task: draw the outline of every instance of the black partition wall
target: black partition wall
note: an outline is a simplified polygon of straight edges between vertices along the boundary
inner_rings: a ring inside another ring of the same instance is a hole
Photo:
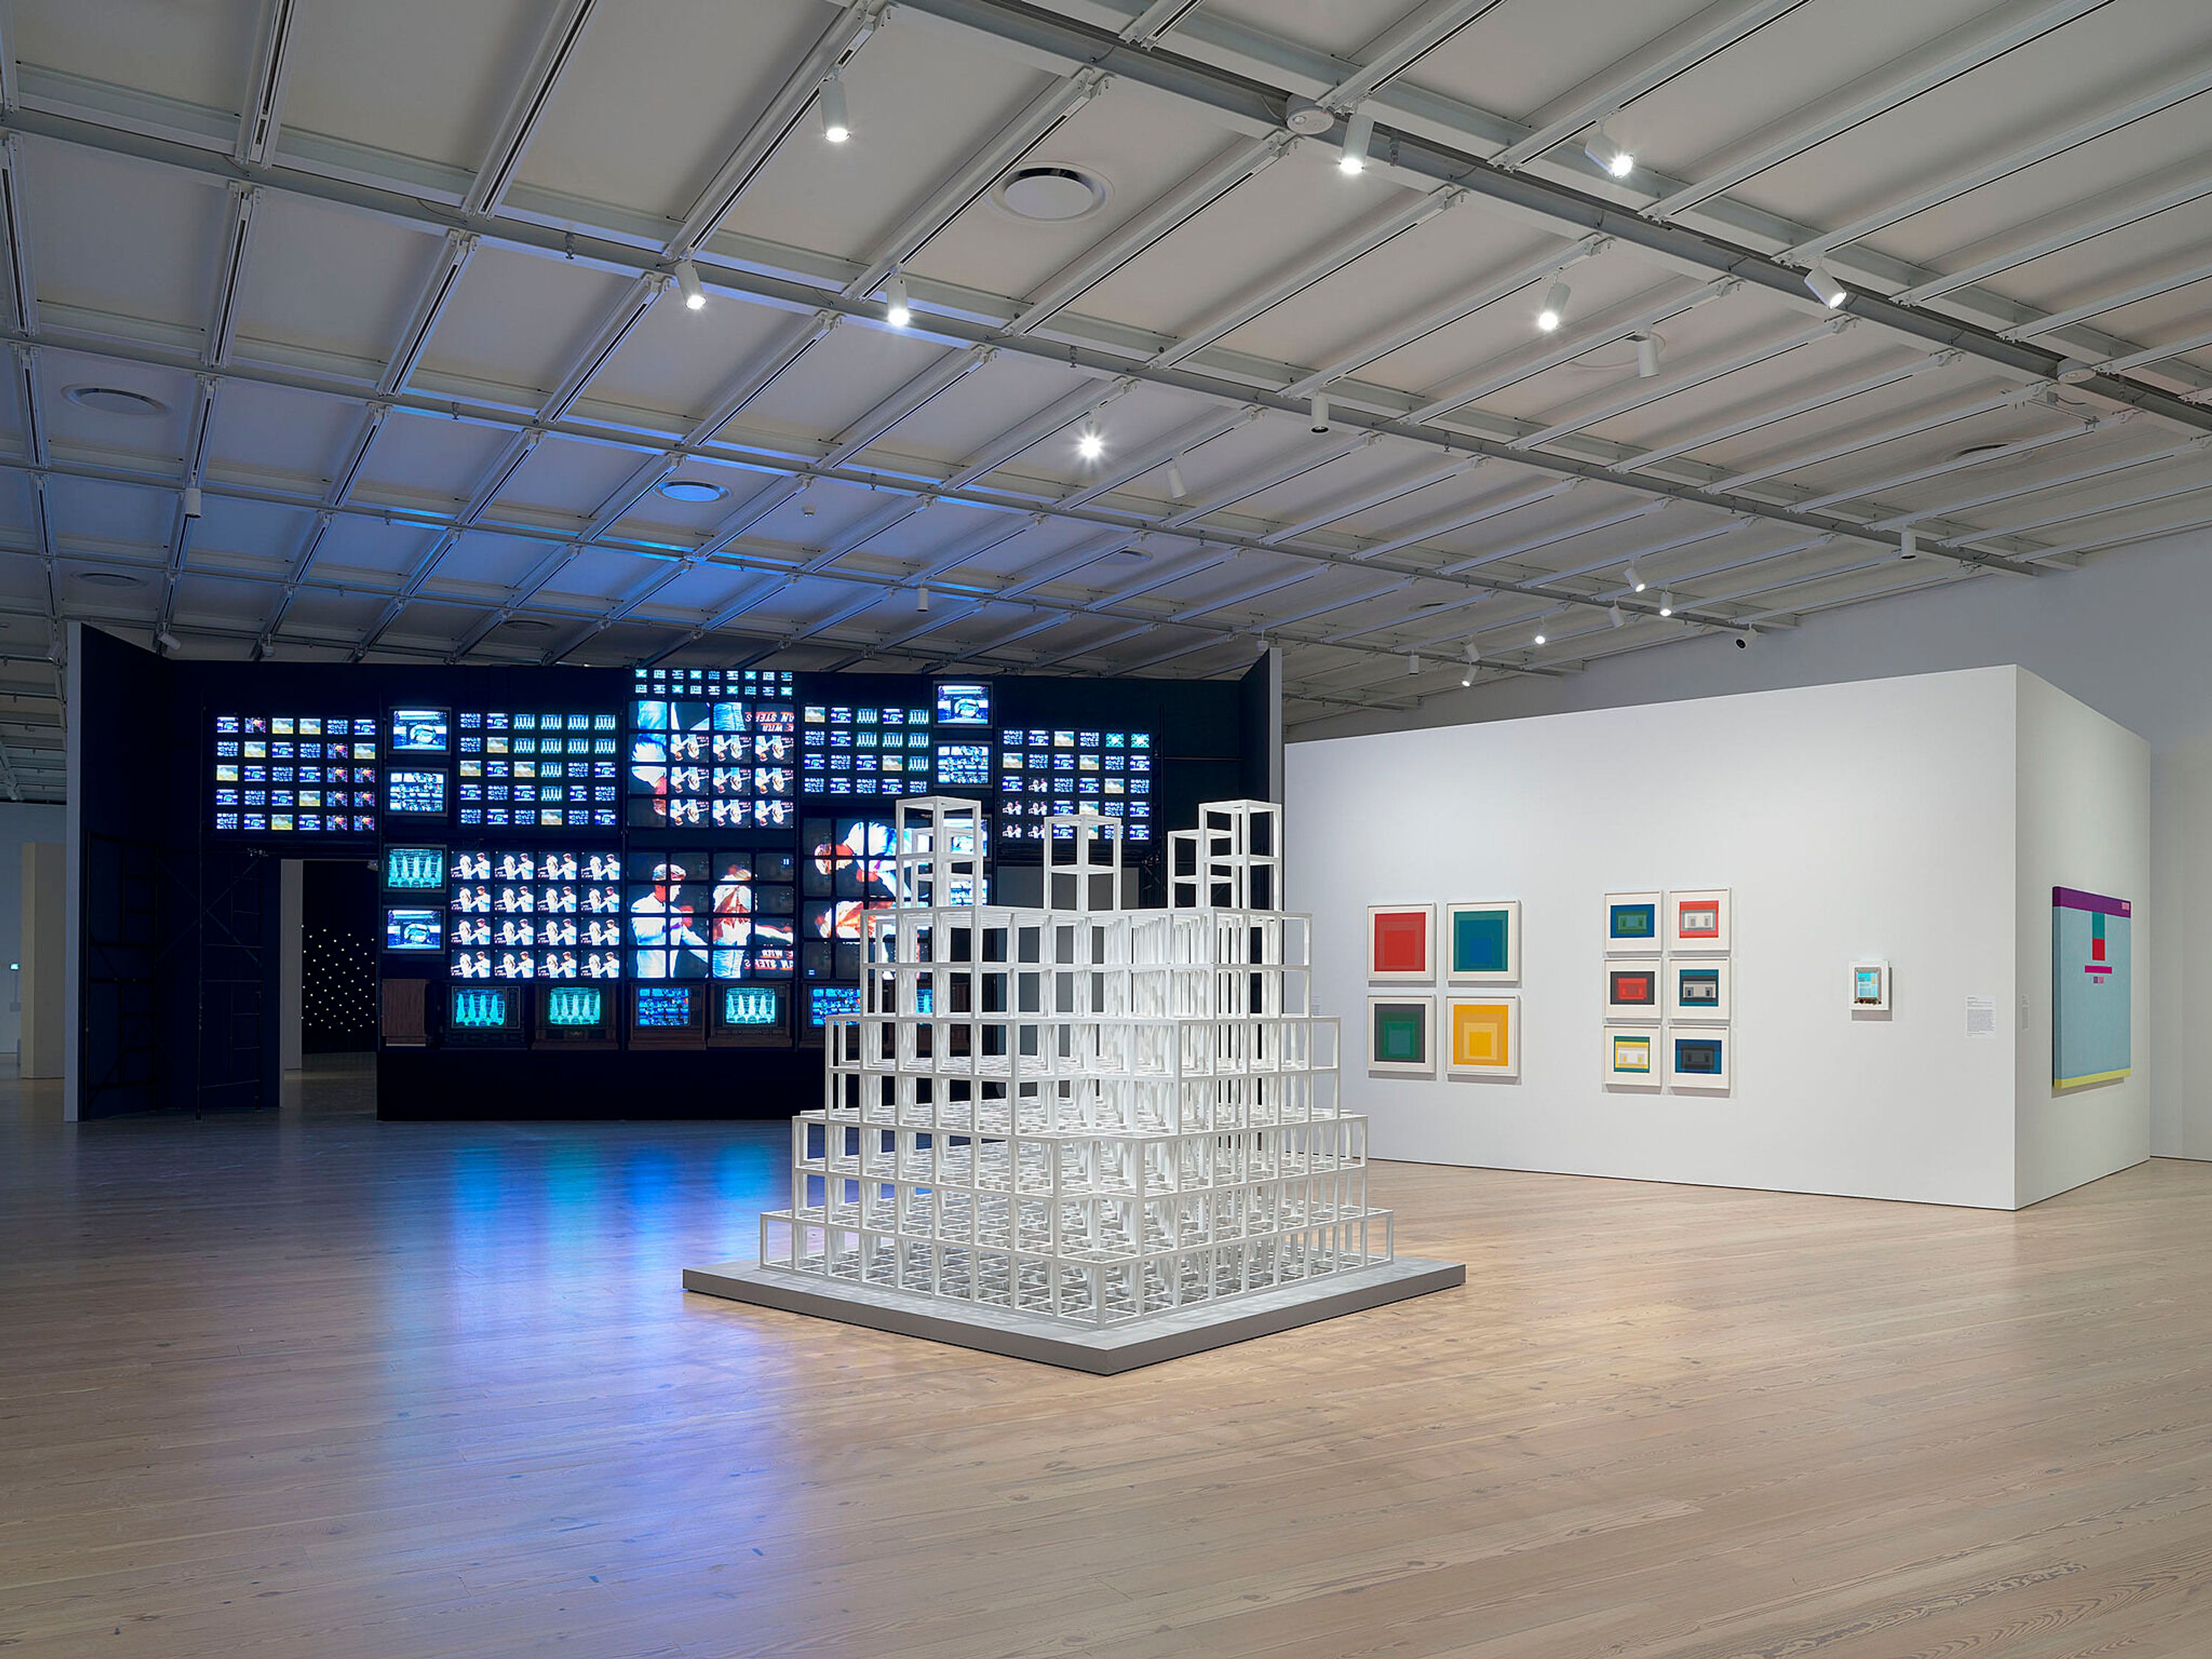
[[[899,799],[927,793],[973,798],[985,805],[986,869],[994,897],[1035,902],[1046,817],[1077,806],[1120,817],[1146,902],[1164,899],[1166,834],[1192,823],[1201,800],[1268,794],[1274,742],[1266,659],[1241,682],[836,674],[661,665],[641,669],[174,661],[86,629],[80,654],[84,1007],[80,1109],[85,1115],[273,1104],[278,1076],[276,945],[280,865],[287,858],[359,860],[376,883],[378,1109],[384,1117],[784,1116],[819,1088],[823,1021],[857,1002],[862,916],[890,901],[891,829]]]

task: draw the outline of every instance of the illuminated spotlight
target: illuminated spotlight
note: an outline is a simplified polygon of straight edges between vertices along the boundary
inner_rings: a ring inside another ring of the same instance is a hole
[[[1626,566],[1624,573],[1625,579],[1634,592],[1644,592],[1647,586],[1635,563],[1632,562]]]
[[[1188,486],[1176,459],[1170,459],[1166,471],[1166,484],[1171,499],[1176,501],[1186,500],[1188,495]]]
[[[911,317],[907,287],[902,276],[894,271],[886,283],[886,321],[894,327],[903,328],[908,325]]]
[[[685,306],[689,310],[696,311],[704,308],[706,299],[696,267],[688,257],[677,261],[674,269],[674,274]]]
[[[1077,445],[1079,455],[1085,460],[1097,460],[1103,455],[1104,446],[1103,434],[1096,426],[1087,425],[1080,432]]]
[[[1848,291],[1828,269],[1823,261],[1816,261],[1806,272],[1803,279],[1807,288],[1830,309],[1840,308],[1850,296]]]
[[[1547,635],[1540,630],[1534,636],[1533,643],[1536,646],[1540,647],[1547,644]]]
[[[1602,122],[1592,129],[1583,145],[1584,152],[1594,162],[1614,179],[1624,179],[1633,170],[1635,164],[1634,155],[1612,139]]]
[[[1364,167],[1372,137],[1374,118],[1364,110],[1356,110],[1349,116],[1339,162],[1340,170],[1348,175],[1359,173]]]
[[[1671,591],[1662,593],[1658,613],[1662,618],[1670,617],[1674,613]]]
[[[833,70],[822,83],[817,99],[823,137],[831,143],[843,143],[849,138],[851,131],[847,98],[840,74]]]
[[[1555,278],[1548,289],[1536,320],[1540,329],[1547,333],[1559,328],[1571,297],[1571,290],[1563,278]]]

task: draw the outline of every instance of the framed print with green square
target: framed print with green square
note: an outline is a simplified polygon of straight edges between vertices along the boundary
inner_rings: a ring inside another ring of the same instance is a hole
[[[1446,906],[1444,932],[1447,981],[1455,985],[1514,983],[1521,977],[1521,907],[1517,900],[1480,903],[1455,902]]]
[[[1610,955],[1653,953],[1662,949],[1662,894],[1656,891],[1607,894],[1604,898],[1606,952]]]
[[[1433,1077],[1436,1072],[1434,996],[1372,996],[1368,999],[1369,1070],[1375,1074]]]

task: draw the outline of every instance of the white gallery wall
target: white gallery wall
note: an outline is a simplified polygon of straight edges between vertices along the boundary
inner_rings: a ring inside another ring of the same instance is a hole
[[[1450,672],[1432,675],[1422,708],[1409,714],[1352,714],[1292,730],[1292,741],[1405,726],[1433,726],[1986,665],[2019,664],[2148,740],[2152,757],[2153,864],[2146,909],[2172,924],[2157,929],[2149,998],[2154,1154],[2212,1159],[2212,1050],[2200,1054],[2188,1040],[2191,1011],[2212,998],[2212,863],[2201,850],[2212,843],[2212,652],[2204,646],[2205,619],[2212,615],[2212,535],[2193,531],[2091,556],[2081,569],[2030,578],[1994,573],[1966,578],[1929,562],[1935,589],[1809,617],[1800,627],[1771,629],[1742,651],[1720,635],[1614,658],[1566,677],[1491,681],[1463,692]]]
[[[2009,1207],[2022,1199],[2021,1165],[2067,1186],[2148,1156],[2147,1079],[2057,1103],[2051,1121],[2023,1130],[2023,1091],[2049,1088],[2049,885],[2091,885],[2109,867],[2044,879],[2043,866],[2071,855],[2062,788],[2039,789],[2029,864],[2021,859],[2023,718],[2095,757],[2098,809],[2075,837],[2125,839],[2148,867],[2148,751],[2110,721],[2068,722],[2070,700],[2006,667],[1292,744],[1285,758],[1288,902],[1316,915],[1316,997],[1344,1022],[1346,1098],[1370,1115],[1376,1157]],[[1369,1076],[1364,1002],[1366,982],[1365,920],[1369,904],[1521,901],[1522,1019],[1518,1082]],[[1602,901],[1607,892],[1725,887],[1733,893],[1733,1090],[1724,1096],[1609,1091],[1601,1081]],[[1867,956],[1893,963],[1895,1007],[1887,1018],[1852,1012],[1848,967]],[[1990,1036],[1967,1036],[1967,999],[1992,998],[2000,1014]],[[2043,882],[2036,943],[2023,937],[2030,880]],[[2149,926],[2138,917],[2136,994],[2143,995]],[[2076,1109],[2112,1120],[2078,1133],[2062,1114]],[[2039,1006],[2044,1048],[2032,1052]]]

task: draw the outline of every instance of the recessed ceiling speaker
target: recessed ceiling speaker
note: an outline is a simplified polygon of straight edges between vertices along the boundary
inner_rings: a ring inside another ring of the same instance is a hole
[[[135,417],[152,417],[168,413],[168,405],[154,397],[131,390],[100,386],[81,385],[66,387],[64,395],[72,403],[97,412]]]
[[[722,500],[727,494],[726,489],[705,480],[680,478],[663,479],[656,487],[657,492],[668,499],[688,503],[703,503]]]
[[[1097,211],[1108,200],[1109,188],[1103,180],[1087,171],[1064,164],[1030,164],[1016,169],[1001,180],[993,192],[1000,204],[1014,216],[1037,222],[1060,222],[1079,219]]]

